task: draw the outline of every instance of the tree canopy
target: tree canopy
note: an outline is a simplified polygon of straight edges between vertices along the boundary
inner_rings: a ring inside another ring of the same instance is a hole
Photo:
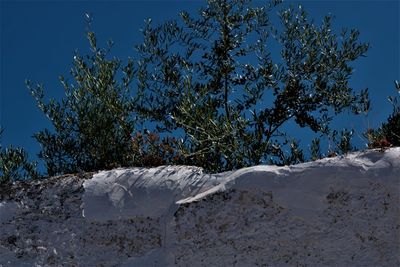
[[[344,153],[356,149],[351,143],[352,131],[347,129],[337,130],[332,127],[332,120],[342,112],[361,114],[369,111],[370,103],[367,89],[353,88],[349,84],[353,71],[353,62],[366,55],[370,44],[359,41],[359,32],[355,29],[344,29],[339,33],[334,31],[332,15],[325,16],[319,24],[311,19],[302,7],[289,7],[276,0],[261,6],[254,6],[251,0],[205,0],[205,6],[195,14],[180,12],[179,18],[154,26],[150,18],[142,31],[143,42],[136,46],[135,60],[129,58],[124,66],[121,60],[110,55],[112,42],[104,49],[100,48],[88,21],[87,35],[91,51],[85,56],[75,54],[69,78],[59,77],[66,96],[60,100],[45,98],[44,85],[26,82],[39,107],[52,123],[53,130],[45,129],[34,135],[42,148],[39,156],[44,162],[49,176],[60,174],[113,168],[123,166],[154,166],[166,164],[183,164],[200,166],[211,172],[219,172],[260,164],[288,165],[309,160],[298,140],[293,126],[313,132],[315,136],[310,143],[310,159],[315,160],[323,157],[320,136],[326,136],[337,145],[330,154]],[[30,163],[25,150],[11,147],[3,150],[0,146],[0,182],[39,176],[35,163]],[[366,132],[370,147],[399,145],[400,114],[398,97],[392,97],[393,113],[379,129]],[[154,129],[144,129],[144,125]],[[400,90],[398,82],[395,87]]]
[[[329,135],[331,131],[330,122],[334,116],[346,110],[356,114],[367,111],[370,105],[367,90],[355,91],[349,84],[353,69],[351,63],[366,54],[369,44],[358,41],[359,33],[356,29],[344,30],[337,35],[332,28],[332,16],[325,16],[319,25],[309,18],[303,8],[282,8],[278,0],[261,7],[254,7],[251,0],[208,0],[205,7],[199,10],[197,17],[182,11],[179,20],[172,20],[154,27],[149,19],[143,31],[143,43],[137,46],[139,57],[137,72],[139,101],[136,109],[145,117],[157,123],[159,131],[172,132],[178,129],[183,130],[184,137],[180,144],[181,152],[187,163],[202,166],[211,171],[224,171],[264,163],[290,164],[304,161],[304,156],[297,145],[296,136],[285,132],[285,125],[289,122],[294,122],[301,128],[308,128],[316,133]],[[279,8],[279,23],[275,26],[270,15]],[[272,54],[274,45],[280,46],[280,55]],[[291,153],[284,152],[288,147]]]

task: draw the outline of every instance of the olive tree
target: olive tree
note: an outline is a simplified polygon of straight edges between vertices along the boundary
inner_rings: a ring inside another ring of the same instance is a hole
[[[135,129],[134,105],[135,101],[131,94],[130,85],[132,81],[134,72],[133,67],[133,62],[130,58],[124,67],[118,58],[109,58],[110,42],[107,49],[98,48],[95,35],[92,31],[88,31],[87,35],[90,43],[91,53],[85,57],[75,54],[70,74],[73,79],[71,83],[61,75],[60,79],[65,95],[61,100],[51,99],[47,102],[44,96],[44,90],[41,84],[34,86],[28,80],[27,85],[37,102],[39,107],[51,121],[54,131],[46,129],[34,135],[42,148],[39,157],[45,161],[48,175],[105,169],[121,166],[132,166],[136,160],[137,151],[132,142],[132,134]]]
[[[277,164],[290,164],[305,160],[296,138],[296,133],[287,133],[287,125],[292,122],[300,128],[307,128],[317,134],[329,135],[331,131],[331,121],[338,114],[346,110],[356,114],[366,111],[369,105],[367,89],[359,91],[350,87],[349,82],[353,71],[352,62],[366,54],[369,45],[359,41],[359,32],[354,29],[336,34],[332,27],[332,15],[325,16],[320,24],[315,23],[302,8],[282,7],[278,0],[256,8],[250,0],[207,0],[205,7],[200,9],[197,15],[181,12],[179,20],[173,20],[154,26],[151,20],[147,21],[143,30],[143,43],[137,46],[139,57],[137,72],[139,100],[136,107],[144,117],[155,122],[159,131],[183,133],[180,145],[180,152],[186,163],[202,166],[211,171],[224,171],[271,161]],[[271,15],[279,9],[279,22],[275,24]]]

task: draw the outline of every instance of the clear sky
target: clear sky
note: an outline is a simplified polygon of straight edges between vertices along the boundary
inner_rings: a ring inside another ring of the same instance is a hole
[[[161,1],[18,1],[0,0],[1,33],[0,100],[0,123],[5,129],[2,140],[4,146],[11,144],[25,148],[34,159],[40,148],[32,136],[35,132],[50,126],[48,119],[42,114],[24,84],[25,79],[45,84],[47,96],[60,97],[63,93],[63,89],[58,79],[59,75],[68,76],[75,49],[81,54],[88,52],[88,44],[85,34],[84,13],[90,12],[94,20],[93,27],[103,47],[107,40],[112,39],[114,44],[111,54],[125,60],[129,56],[134,56],[134,45],[141,42],[140,28],[144,27],[144,19],[151,17],[155,24],[173,18],[183,9],[192,13],[205,3],[202,1],[167,0]],[[368,127],[378,127],[392,111],[387,101],[387,96],[396,94],[393,81],[400,80],[400,39],[400,0],[388,1],[383,0],[369,1],[324,1],[286,1],[286,4],[301,5],[317,23],[328,13],[335,15],[334,26],[338,31],[343,27],[360,29],[360,40],[370,42],[371,48],[365,58],[361,58],[354,64],[355,71],[350,84],[357,89],[369,88],[372,101],[372,110],[367,117],[358,117],[358,122],[353,119],[344,120],[342,125],[350,128],[354,127],[361,132]],[[362,146],[363,139],[357,138],[358,145]],[[263,2],[255,0],[255,4]]]

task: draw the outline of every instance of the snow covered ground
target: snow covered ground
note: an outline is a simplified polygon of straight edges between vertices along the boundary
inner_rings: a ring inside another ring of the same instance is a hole
[[[0,194],[0,266],[291,266],[295,265],[324,266],[400,266],[400,260],[400,148],[393,148],[383,152],[374,150],[352,153],[344,157],[329,158],[313,162],[284,167],[270,166],[257,166],[219,174],[205,174],[201,168],[182,166],[165,166],[148,169],[141,168],[121,169],[98,172],[89,180],[73,176],[55,177],[48,180],[15,185],[10,191]]]

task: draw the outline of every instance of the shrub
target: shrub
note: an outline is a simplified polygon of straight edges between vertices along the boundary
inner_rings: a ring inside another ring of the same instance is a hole
[[[47,103],[44,97],[44,90],[42,85],[31,86],[31,82],[27,81],[27,85],[37,102],[39,107],[50,120],[54,128],[54,132],[46,129],[34,135],[42,148],[39,157],[44,160],[49,175],[114,168],[121,166],[131,166],[137,159],[137,152],[133,145],[131,136],[135,128],[134,105],[135,99],[131,96],[130,85],[134,74],[133,67],[133,62],[130,58],[126,66],[122,66],[121,62],[118,58],[107,59],[112,43],[109,43],[108,49],[101,49],[97,47],[96,38],[93,32],[89,31],[87,35],[90,45],[91,53],[84,58],[77,54],[74,57],[73,66],[70,73],[75,83],[70,84],[64,77],[60,76],[60,81],[65,91],[65,97],[58,101],[51,99]]]
[[[382,124],[381,127],[375,130],[371,129],[368,130],[365,135],[366,135],[369,141],[368,147],[373,148],[383,148],[393,146],[400,146],[400,103],[399,96],[394,97],[389,97],[389,101],[393,107],[392,114],[388,117],[387,121]],[[399,83],[395,80],[395,85],[398,92],[400,95],[400,87]]]
[[[16,180],[35,179],[40,177],[36,169],[38,164],[35,162],[29,162],[28,158],[28,154],[21,148],[14,148],[11,146],[7,148],[3,148],[0,142],[0,186]],[[0,140],[3,132],[3,129],[0,128]]]
[[[157,132],[152,132],[145,130],[143,134],[141,132],[137,132],[136,136],[132,140],[134,148],[138,151],[138,157],[139,161],[135,163],[137,166],[148,167],[152,167],[164,165],[168,165],[183,164],[184,162],[182,157],[179,153],[178,143],[175,137],[168,137],[160,138]]]

